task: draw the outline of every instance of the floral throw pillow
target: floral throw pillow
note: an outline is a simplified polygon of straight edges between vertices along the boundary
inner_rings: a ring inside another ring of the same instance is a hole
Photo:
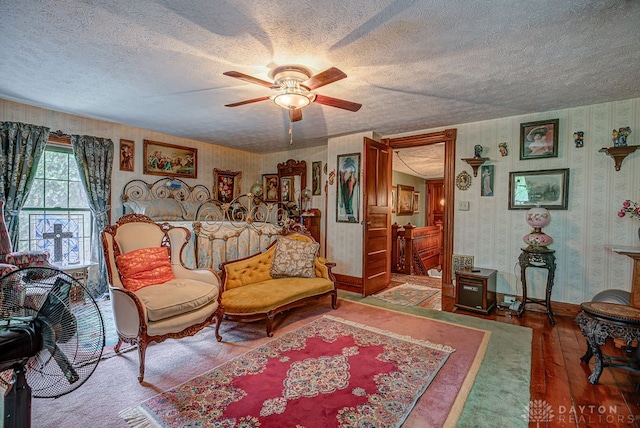
[[[281,236],[276,243],[270,275],[275,278],[282,277],[304,277],[311,278],[315,277],[315,270],[314,261],[319,249],[320,244],[316,242],[305,242]]]
[[[143,287],[166,282],[175,278],[171,266],[168,247],[155,247],[153,248],[144,248],[133,251],[117,256],[116,260],[116,264],[120,272],[122,282],[125,288],[132,291],[136,291]]]

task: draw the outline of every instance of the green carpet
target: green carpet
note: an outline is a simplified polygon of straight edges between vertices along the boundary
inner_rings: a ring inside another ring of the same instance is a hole
[[[461,415],[457,423],[457,427],[528,427],[528,421],[522,416],[527,414],[527,406],[530,400],[531,354],[532,332],[529,328],[487,320],[479,318],[413,306],[396,305],[370,297],[363,298],[360,294],[339,290],[339,296],[344,299],[415,315],[491,331],[492,332],[487,351]]]

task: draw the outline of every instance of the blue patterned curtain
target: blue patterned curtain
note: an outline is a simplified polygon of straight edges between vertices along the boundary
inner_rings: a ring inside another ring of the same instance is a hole
[[[109,223],[108,217],[109,201],[111,190],[112,169],[114,153],[114,144],[110,139],[87,136],[71,135],[71,142],[82,182],[87,194],[90,208],[93,214],[94,218],[91,248],[91,261],[97,263],[98,270],[90,269],[87,287],[93,296],[100,296],[108,293],[108,277],[101,242],[101,232]]]
[[[31,185],[34,179],[38,163],[44,151],[49,135],[49,128],[34,125],[15,122],[0,122],[0,140],[1,148],[0,171],[0,197],[5,200],[5,218],[9,232],[11,243],[18,243],[19,223],[19,213],[25,202]]]

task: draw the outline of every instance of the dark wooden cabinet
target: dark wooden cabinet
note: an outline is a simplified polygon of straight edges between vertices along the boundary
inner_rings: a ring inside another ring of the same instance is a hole
[[[319,209],[310,209],[308,213],[303,213],[301,216],[303,226],[309,231],[316,242],[320,242],[321,228],[321,213]]]
[[[476,268],[471,269],[456,271],[456,285],[455,306],[470,311],[488,314],[496,304],[496,281],[497,271],[492,269]]]

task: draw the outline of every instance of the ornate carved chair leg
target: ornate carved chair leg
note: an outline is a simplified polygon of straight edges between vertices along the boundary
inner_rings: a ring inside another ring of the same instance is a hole
[[[114,352],[117,353],[121,350],[120,349],[124,342],[123,341],[119,336],[118,341],[114,348]]]
[[[332,307],[333,309],[337,309],[337,298],[338,300],[337,292],[335,292],[331,294],[332,303]]]
[[[222,341],[222,338],[219,332],[220,326],[223,319],[224,313],[224,311],[220,305],[216,313],[216,324],[215,333],[217,341],[220,342]]]
[[[268,338],[273,336],[272,327],[273,329],[273,322],[275,315],[276,314],[272,311],[267,314],[266,323],[266,330]]]
[[[138,343],[139,365],[139,374],[138,379],[139,383],[143,382],[145,367],[145,357],[147,344],[146,341],[141,340],[140,339]]]

